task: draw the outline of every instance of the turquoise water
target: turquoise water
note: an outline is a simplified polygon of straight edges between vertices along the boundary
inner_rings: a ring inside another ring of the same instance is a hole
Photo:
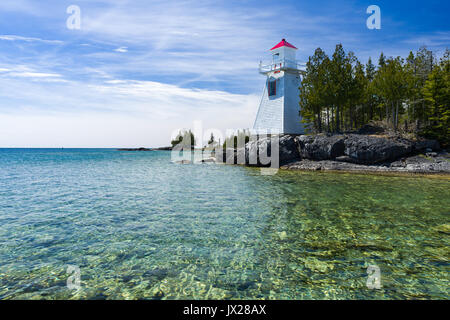
[[[0,299],[445,299],[449,298],[449,244],[450,182],[449,178],[393,177],[350,174],[281,171],[273,176],[261,175],[259,169],[222,165],[182,165],[171,163],[169,152],[122,152],[100,149],[0,149]],[[81,288],[73,291],[67,288],[68,264],[80,267]],[[370,289],[366,286],[368,265],[379,266],[381,289]]]

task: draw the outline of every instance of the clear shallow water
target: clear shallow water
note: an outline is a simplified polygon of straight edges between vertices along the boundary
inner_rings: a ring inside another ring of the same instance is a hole
[[[262,176],[258,169],[221,165],[181,165],[170,163],[170,152],[120,152],[112,150],[0,149],[0,299],[324,299],[388,299],[397,298],[420,299],[449,299],[449,237],[450,179],[442,178],[370,176],[366,175],[280,171],[276,176]],[[81,289],[77,291],[66,288],[67,265],[79,265],[81,273]],[[381,270],[381,290],[371,290],[366,287],[368,265],[377,265]]]

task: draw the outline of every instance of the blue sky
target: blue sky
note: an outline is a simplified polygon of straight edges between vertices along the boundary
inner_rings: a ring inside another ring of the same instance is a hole
[[[381,51],[390,56],[405,55],[423,45],[441,55],[450,42],[450,30],[447,15],[450,10],[450,3],[443,1],[282,1],[242,1],[98,0],[1,0],[0,6],[0,147],[90,147],[153,146],[166,145],[175,130],[193,126],[193,121],[201,120],[204,128],[251,128],[265,80],[257,71],[258,61],[268,59],[268,49],[284,38],[298,47],[298,59],[305,62],[318,46],[330,54],[338,42],[365,62],[370,55],[376,61]],[[373,3],[381,8],[381,30],[369,30],[366,26],[366,8]],[[81,10],[81,30],[68,30],[66,8],[77,4]]]

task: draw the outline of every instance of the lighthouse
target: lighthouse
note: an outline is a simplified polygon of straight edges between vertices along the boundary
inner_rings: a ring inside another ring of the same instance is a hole
[[[299,97],[301,81],[301,77],[304,71],[300,69],[300,65],[296,59],[296,54],[297,48],[284,39],[270,50],[271,54],[271,61],[267,63],[260,62],[259,69],[259,73],[266,76],[266,82],[254,125],[253,128],[256,133],[303,134],[304,130],[300,114]]]

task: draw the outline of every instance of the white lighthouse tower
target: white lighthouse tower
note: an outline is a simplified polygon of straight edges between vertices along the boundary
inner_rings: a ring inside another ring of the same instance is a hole
[[[267,77],[266,84],[253,128],[257,132],[265,133],[267,132],[285,134],[304,134],[304,128],[301,122],[299,99],[299,88],[301,84],[301,77],[304,71],[300,70],[300,66],[296,60],[296,47],[282,39],[283,40],[271,49],[272,61],[267,64],[260,63],[259,72]]]

